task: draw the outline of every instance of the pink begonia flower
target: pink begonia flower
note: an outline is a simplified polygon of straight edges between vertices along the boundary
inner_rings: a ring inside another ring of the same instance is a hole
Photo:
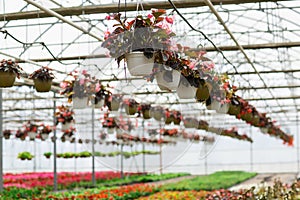
[[[111,34],[108,30],[104,32],[104,39],[106,40],[109,36]]]
[[[215,68],[214,67],[214,63],[211,61],[206,61],[204,62],[203,63],[203,64],[206,68],[211,69]]]
[[[96,87],[95,88],[96,92],[99,92],[101,88],[101,84],[100,83],[96,83]]]
[[[84,85],[85,81],[85,79],[83,78],[79,80],[79,84],[82,85]]]
[[[189,66],[190,69],[194,69],[195,68],[196,62],[195,63],[194,61],[190,63]]]
[[[153,15],[152,14],[148,14],[147,16],[149,19],[153,18]]]
[[[85,75],[87,74],[87,70],[83,69],[85,70],[82,70],[82,74]]]
[[[216,81],[220,80],[219,79],[219,77],[218,76],[214,76],[213,80]]]
[[[166,16],[168,17],[165,17],[165,19],[168,23],[173,24],[174,22],[174,16],[169,16],[171,17]]]
[[[199,58],[206,54],[206,51],[200,51],[198,55]]]
[[[60,83],[60,87],[64,89],[67,87],[68,83],[64,81]]]

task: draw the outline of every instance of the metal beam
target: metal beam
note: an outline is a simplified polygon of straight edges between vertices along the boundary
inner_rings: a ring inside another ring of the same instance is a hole
[[[128,2],[125,9],[125,4],[121,4],[119,10],[116,3],[96,5],[69,7],[50,9],[61,16],[69,16],[87,14],[111,13],[115,13],[121,11],[136,11],[137,7],[136,3],[132,2]],[[44,11],[35,10],[35,11],[20,12],[0,14],[0,20],[3,21],[40,18],[53,17],[52,15]],[[204,0],[197,0],[199,1],[191,0],[177,0],[173,2],[177,8],[188,8],[206,6]],[[274,0],[212,0],[212,4],[216,5],[241,4],[247,3],[268,2],[278,2]],[[164,1],[155,1],[153,2],[143,2],[143,9],[148,10],[155,8],[172,9],[172,6],[168,2]],[[286,0],[280,0],[283,1],[288,1]]]
[[[288,48],[293,47],[300,47],[300,41],[298,42],[292,42],[274,43],[254,44],[244,45],[240,45],[242,46],[244,50],[266,49]],[[48,62],[46,61],[52,62],[57,60],[62,61],[77,60],[81,60],[97,58],[108,58],[107,55],[103,54],[97,54],[93,55],[83,55],[75,56],[61,57],[56,59],[52,58],[45,58],[33,59],[29,59],[35,62]],[[219,49],[223,51],[236,51],[241,50],[236,46],[218,46]],[[207,47],[204,49],[208,52],[216,51],[217,50],[213,47]],[[198,49],[189,49],[192,51],[196,51],[200,49]],[[25,62],[22,60],[18,60],[19,63]]]
[[[63,16],[56,12],[50,9],[46,8],[43,6],[31,0],[23,0],[30,4],[38,8],[43,11],[49,15],[53,17],[55,17],[68,24],[72,26],[82,32],[89,35],[99,41],[103,41],[103,39],[102,39],[96,35],[87,30],[84,29],[71,21],[72,20],[67,19]],[[38,12],[40,12],[39,10]]]

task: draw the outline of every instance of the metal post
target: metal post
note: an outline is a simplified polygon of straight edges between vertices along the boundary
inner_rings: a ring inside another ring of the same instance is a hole
[[[2,109],[3,104],[2,99],[3,101],[2,96],[2,90],[0,87],[0,192],[4,191],[3,190],[3,118],[2,113],[3,107]]]
[[[145,150],[145,144],[143,141],[142,145],[143,155],[142,154],[143,158],[143,173],[147,172],[146,171],[145,166],[146,163],[145,162],[145,152],[144,154]],[[142,131],[142,136],[145,137],[145,132],[144,134],[145,129],[144,126],[145,128],[144,123],[145,122],[143,118],[142,125],[142,129],[143,133]]]
[[[94,144],[95,146],[94,142],[95,138],[94,133],[94,120],[95,116],[94,107],[92,107],[92,184],[94,188],[96,185],[95,170],[95,148]]]
[[[253,143],[250,143],[250,170],[252,173],[253,169]],[[254,128],[250,127],[250,135],[251,139],[253,135],[253,129]]]
[[[205,175],[207,175],[208,171],[207,173],[208,166],[207,159],[208,155],[207,154],[207,146],[204,142],[204,150],[205,156],[204,161]]]
[[[124,177],[123,166],[124,168],[123,163],[123,148],[124,144],[121,144],[121,168],[120,171],[122,180]]]
[[[53,190],[56,191],[57,191],[57,158],[56,160],[57,151],[56,140],[57,142],[56,133],[56,128],[54,128],[53,131],[54,137],[53,135],[54,139],[53,143],[54,147],[53,154],[54,160],[53,158],[54,162],[54,166],[52,167],[54,167],[53,171],[54,175],[54,186]],[[56,102],[55,98],[56,96],[54,91],[54,95],[53,98],[54,96],[53,107],[53,126],[57,125],[56,124],[55,111],[56,113]]]
[[[162,168],[162,145],[161,141],[159,145],[160,149],[160,174],[162,174],[163,173]],[[161,136],[160,132],[161,128],[161,123],[163,122],[160,122],[159,128],[160,126],[159,131],[159,140],[161,140]]]
[[[300,154],[299,149],[299,115],[297,110],[296,120],[297,132],[297,173],[298,175],[296,176],[299,176],[300,170],[300,159],[299,161],[300,157],[299,159]]]

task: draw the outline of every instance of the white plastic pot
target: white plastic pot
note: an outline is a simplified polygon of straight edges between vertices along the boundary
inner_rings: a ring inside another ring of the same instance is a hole
[[[70,122],[66,122],[65,124],[61,124],[61,131],[71,130],[69,129],[71,128],[73,124]]]
[[[229,108],[229,104],[227,103],[223,103],[225,104],[220,104],[220,107],[217,111],[217,113],[221,113],[226,114],[228,112]]]
[[[88,97],[80,98],[76,97],[72,99],[73,103],[73,108],[78,109],[83,109],[88,107]]]
[[[95,104],[94,103],[94,108],[102,108],[104,105],[104,101],[105,103],[104,99],[101,100],[97,102],[99,103]]]
[[[156,74],[155,77],[158,85],[161,90],[177,90],[179,84],[180,78],[180,72],[176,71],[178,70],[169,69],[172,71],[172,80],[171,82],[167,82],[164,77],[167,70],[164,69]]]
[[[129,73],[133,76],[145,76],[149,75],[152,71],[154,63],[154,55],[153,57],[149,59],[146,57],[145,57],[143,52],[130,52],[132,53],[125,54],[126,62],[127,62],[127,66]]]
[[[187,87],[183,82],[184,81],[180,81],[180,82],[176,91],[179,98],[182,99],[191,99],[195,98],[195,93],[196,95],[197,88],[196,88],[192,86],[186,81],[187,85],[188,83]]]
[[[36,132],[30,132],[32,131],[28,132],[28,137],[29,135],[30,140],[34,140],[37,134]]]
[[[216,110],[216,111],[220,109],[221,105],[221,103],[219,101],[213,100],[210,105],[209,105],[205,107],[209,110]]]
[[[42,140],[44,140],[48,139],[49,135],[50,134],[42,133],[41,132],[41,136]]]

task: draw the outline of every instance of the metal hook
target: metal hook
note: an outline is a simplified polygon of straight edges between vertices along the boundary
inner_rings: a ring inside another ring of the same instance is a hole
[[[224,8],[222,2],[220,2],[220,7],[223,11],[227,12],[227,19],[223,22],[226,23],[229,21],[230,14],[228,9]]]

